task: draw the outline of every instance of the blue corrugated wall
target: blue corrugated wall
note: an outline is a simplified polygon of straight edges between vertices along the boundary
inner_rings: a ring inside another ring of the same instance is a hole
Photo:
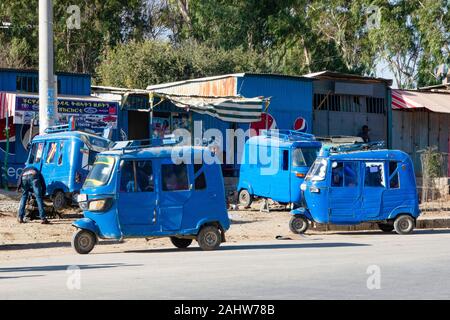
[[[293,129],[295,119],[300,116],[306,119],[308,124],[307,132],[312,132],[312,126],[313,112],[312,108],[313,102],[313,87],[312,80],[303,78],[259,75],[246,75],[237,79],[237,93],[245,97],[253,97],[260,96],[271,97],[271,102],[269,106],[268,111],[275,119],[278,129]],[[248,129],[248,124],[239,126],[244,129]]]

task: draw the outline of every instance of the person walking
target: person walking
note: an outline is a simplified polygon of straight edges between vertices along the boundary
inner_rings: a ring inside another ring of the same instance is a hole
[[[18,214],[18,223],[25,223],[25,207],[27,203],[28,198],[30,194],[34,194],[35,199],[38,207],[40,219],[42,224],[48,224],[50,223],[46,218],[45,210],[44,209],[43,198],[45,186],[44,180],[40,172],[34,167],[26,167],[22,172],[18,180],[18,185],[17,190],[22,192],[22,196],[20,202]]]

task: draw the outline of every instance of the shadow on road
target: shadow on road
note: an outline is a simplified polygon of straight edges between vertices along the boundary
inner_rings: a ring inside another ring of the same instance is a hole
[[[12,276],[4,277],[0,277],[0,280],[13,279],[28,278],[41,277],[44,275],[25,275],[23,276]]]
[[[238,245],[222,246],[216,251],[223,251],[246,250],[261,250],[282,249],[323,248],[351,247],[369,246],[369,244],[349,243],[317,243],[289,244],[286,243],[282,244],[260,244]],[[181,249],[172,248],[166,249],[158,249],[158,248],[147,250],[133,250],[123,251],[126,253],[160,253],[181,252],[179,251],[188,252],[192,252],[203,251],[198,247],[191,247],[193,248]]]
[[[338,231],[323,233],[320,234],[322,235],[330,234],[337,235],[369,235],[392,236],[404,236],[425,235],[448,234],[450,234],[450,229],[416,229],[411,233],[413,234],[405,235],[400,235],[393,231],[392,232],[372,231]]]
[[[13,251],[14,250],[23,250],[38,249],[59,248],[70,247],[72,243],[68,242],[42,242],[40,243],[36,243],[16,244],[12,244],[0,245],[0,251],[5,250]],[[118,244],[119,242],[115,240],[103,240],[98,244],[101,245],[109,245]]]
[[[0,273],[7,272],[30,272],[53,271],[63,271],[67,270],[70,265],[56,265],[52,266],[41,266],[19,267],[8,267],[0,268]],[[86,269],[104,269],[108,268],[127,267],[131,267],[142,266],[141,264],[137,264],[115,263],[111,263],[109,264],[97,264],[77,265],[81,270]]]

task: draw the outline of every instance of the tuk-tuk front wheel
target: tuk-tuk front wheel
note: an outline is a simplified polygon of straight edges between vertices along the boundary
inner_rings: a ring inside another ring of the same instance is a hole
[[[292,216],[289,223],[289,227],[292,233],[297,234],[301,234],[306,232],[309,226],[308,220],[303,216]]]
[[[201,249],[205,251],[209,251],[217,249],[220,245],[222,241],[222,236],[220,231],[217,227],[213,226],[206,226],[202,228],[197,236],[197,241]]]
[[[180,238],[174,237],[170,237],[170,239],[173,245],[178,248],[182,249],[186,248],[191,244],[193,240],[191,239]]]
[[[244,189],[243,189],[239,191],[238,198],[239,204],[243,206],[246,208],[250,207],[253,201],[253,197],[249,192],[248,190]]]
[[[72,246],[75,251],[80,254],[87,254],[92,251],[92,250],[97,242],[97,238],[95,234],[93,232],[86,230],[82,229],[78,229],[74,234],[72,238]]]
[[[408,234],[412,232],[415,226],[415,221],[411,216],[407,215],[400,215],[395,219],[394,224],[394,228],[397,233],[402,235],[404,234]]]

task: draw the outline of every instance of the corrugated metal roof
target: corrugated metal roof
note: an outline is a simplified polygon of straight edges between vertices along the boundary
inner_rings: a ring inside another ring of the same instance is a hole
[[[304,77],[315,79],[319,79],[346,80],[350,80],[362,82],[381,83],[385,83],[389,86],[391,86],[393,82],[391,79],[378,78],[374,77],[370,77],[358,75],[335,72],[326,70],[326,71],[317,72],[304,75]]]
[[[395,109],[405,110],[412,109],[419,109],[424,108],[429,110],[433,112],[442,113],[450,113],[450,94],[442,93],[426,92],[414,90],[397,90],[392,90],[392,108]]]

